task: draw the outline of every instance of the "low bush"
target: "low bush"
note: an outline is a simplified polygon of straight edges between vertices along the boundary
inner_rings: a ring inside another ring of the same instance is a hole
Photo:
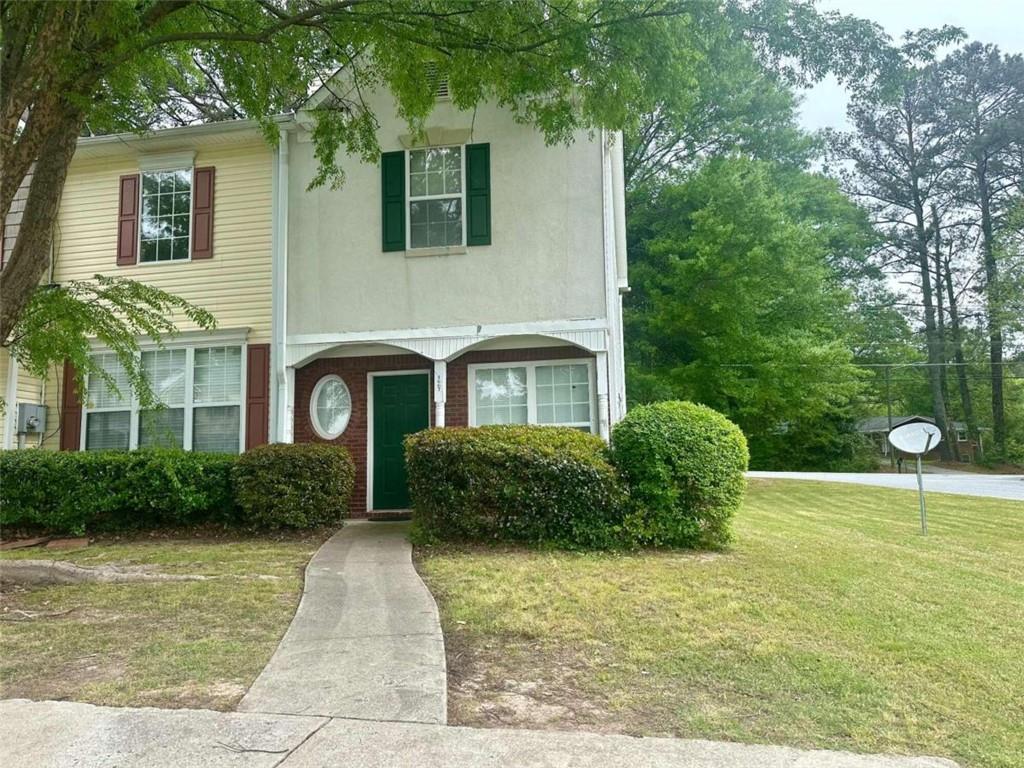
[[[134,451],[56,452],[33,449],[0,452],[0,525],[43,529],[54,533],[81,534],[87,531],[113,531],[231,521],[233,512],[230,471],[237,457],[231,455],[158,449]]]
[[[405,442],[408,479],[417,534],[428,539],[546,543],[571,547],[608,547],[618,542],[623,506],[623,494],[601,438],[568,428],[525,426],[490,426],[475,428],[434,428],[409,436]]]
[[[612,439],[612,459],[629,490],[631,505],[625,524],[628,536],[640,545],[699,547],[720,547],[730,540],[730,520],[740,504],[746,487],[744,475],[749,459],[746,440],[738,427],[721,414],[707,407],[687,402],[671,401],[634,407],[614,429]]]
[[[354,486],[355,468],[348,451],[342,447],[312,443],[265,445],[250,450],[239,457],[232,473],[235,498],[244,524],[267,528],[308,528],[338,522],[346,515]]]

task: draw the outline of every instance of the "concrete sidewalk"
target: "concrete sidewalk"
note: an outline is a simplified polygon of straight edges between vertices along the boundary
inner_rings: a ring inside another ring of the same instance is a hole
[[[271,660],[237,707],[241,712],[355,718],[371,720],[446,723],[446,664],[443,638],[435,602],[412,565],[407,523],[352,521],[320,548],[307,567],[303,595],[295,616]]]
[[[1024,501],[1024,475],[990,475],[961,472],[952,473],[928,472],[923,480],[926,493],[948,493]],[[803,480],[844,483],[910,490],[917,490],[916,472],[912,471],[903,474],[875,473],[784,472],[762,471],[751,471],[746,473],[748,478]]]
[[[320,768],[351,766],[362,768],[455,768],[611,768],[619,766],[644,766],[648,768],[956,768],[956,763],[939,758],[853,755],[849,753],[687,740],[519,730],[477,729],[418,723],[371,722],[317,717],[203,711],[107,708],[71,702],[0,701],[0,765],[39,768],[86,766],[90,768]]]

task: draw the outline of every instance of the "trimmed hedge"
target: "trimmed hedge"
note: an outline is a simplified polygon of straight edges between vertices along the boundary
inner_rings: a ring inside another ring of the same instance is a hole
[[[629,489],[632,508],[627,516],[625,526],[629,536],[640,545],[720,548],[731,540],[730,522],[741,502],[746,486],[744,475],[749,461],[746,439],[740,429],[723,415],[708,407],[688,402],[669,401],[634,407],[614,429],[612,437],[612,458]]]
[[[209,522],[231,522],[234,513],[229,472],[237,457],[223,454],[154,449],[134,451],[60,452],[28,449],[0,452],[0,525],[44,529],[56,533],[81,534],[87,531],[107,531],[187,525]]]
[[[433,428],[408,436],[405,441],[407,472],[417,534],[438,540],[543,542],[572,547],[608,547],[617,542],[624,497],[602,439],[570,428],[529,426],[487,426],[475,428]]]
[[[258,527],[277,528],[282,527],[305,528],[339,522],[346,515],[354,486],[355,468],[348,451],[338,446],[311,443],[265,445],[249,450],[238,458],[232,473],[235,498],[245,522]]]

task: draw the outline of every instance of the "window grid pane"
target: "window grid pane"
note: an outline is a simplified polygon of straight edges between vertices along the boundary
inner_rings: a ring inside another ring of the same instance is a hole
[[[147,351],[142,353],[142,365],[154,394],[160,403],[166,406],[180,406],[184,404],[185,394],[186,362],[186,351],[181,349]]]
[[[232,453],[239,453],[239,432],[240,406],[217,406],[215,407],[198,407],[193,410],[193,450]]]
[[[477,425],[498,424],[526,424],[528,420],[526,374],[526,367],[507,367],[503,368],[477,369],[475,373],[475,416]]]
[[[241,349],[237,347],[217,347],[213,348],[196,349],[194,357],[193,403],[238,403],[240,399],[241,377]]]
[[[86,450],[99,450],[118,449],[127,450],[129,446],[131,412],[127,411],[111,411],[88,413],[86,419]]]
[[[589,425],[591,421],[589,367],[584,364],[569,364],[571,365],[537,366],[536,372],[537,421],[542,424]]]
[[[111,377],[116,385],[116,389],[109,384],[106,378],[98,374],[89,373],[87,385],[90,407],[94,409],[107,408],[114,408],[127,405],[129,401],[130,390],[126,371],[114,353],[102,353],[91,357],[98,367]]]
[[[190,169],[142,173],[142,186],[140,228],[140,262],[181,260],[189,259],[189,238],[190,226],[192,173]]]
[[[142,448],[153,447],[176,448],[182,448],[184,444],[184,422],[185,412],[183,408],[140,411],[139,417],[139,435],[138,446]]]

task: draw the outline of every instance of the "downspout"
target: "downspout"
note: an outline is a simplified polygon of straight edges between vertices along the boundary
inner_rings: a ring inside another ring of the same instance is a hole
[[[273,384],[270,394],[271,421],[270,428],[271,442],[291,442],[292,427],[288,413],[289,391],[290,381],[286,371],[287,354],[286,337],[287,301],[288,200],[289,180],[289,135],[287,127],[279,127],[279,139],[273,174],[272,234],[272,329],[271,360]]]
[[[614,135],[615,143],[612,149],[613,197],[615,236],[615,257],[618,295],[615,302],[615,341],[618,352],[617,366],[614,372],[615,382],[614,386],[617,414],[612,421],[617,421],[626,415],[626,392],[622,305],[623,295],[629,292],[625,203],[624,154],[624,138],[622,132],[618,130]]]
[[[616,419],[617,412],[614,388],[608,385],[614,381],[614,375],[617,365],[615,306],[618,296],[615,262],[615,245],[612,160],[609,149],[610,135],[603,128],[600,135],[602,166],[602,211],[606,333],[606,355],[597,355],[597,365],[605,369],[598,373],[597,382],[600,436],[606,441],[610,439],[610,426]]]

